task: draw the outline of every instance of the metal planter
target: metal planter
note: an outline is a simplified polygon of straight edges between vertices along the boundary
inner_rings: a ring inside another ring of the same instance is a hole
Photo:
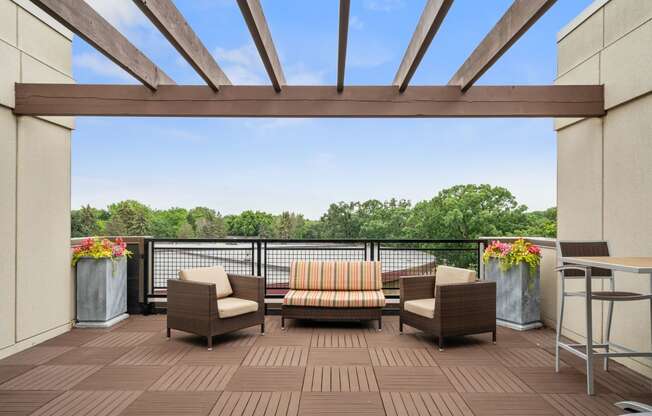
[[[496,303],[497,324],[520,330],[526,330],[542,326],[540,311],[540,279],[539,268],[537,268],[536,273],[532,276],[529,266],[524,262],[505,271],[502,270],[498,260],[491,258],[485,266],[485,279],[496,282]]]
[[[106,327],[127,318],[127,262],[125,256],[114,260],[85,258],[80,259],[76,267],[76,278],[77,288],[76,292],[77,310],[77,326],[86,327]]]

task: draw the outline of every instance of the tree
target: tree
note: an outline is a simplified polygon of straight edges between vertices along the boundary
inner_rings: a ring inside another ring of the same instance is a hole
[[[228,234],[232,236],[261,236],[269,234],[273,229],[274,215],[264,212],[247,210],[238,215],[230,215],[224,218],[227,228]]]
[[[286,211],[276,218],[276,233],[278,238],[285,239],[297,239],[301,237],[305,221],[303,215],[293,213]]]
[[[180,224],[180,225],[177,232],[176,237],[182,239],[187,239],[194,238],[195,234],[193,228],[191,224],[184,220],[184,222]]]
[[[193,227],[196,237],[203,238],[223,238],[227,235],[226,226],[221,214],[212,209],[204,207],[197,207],[190,210],[187,217],[188,221]]]
[[[323,238],[359,238],[361,226],[359,217],[356,212],[359,203],[355,202],[341,202],[331,204],[328,210],[320,219],[322,226]]]
[[[188,213],[187,209],[174,207],[166,210],[157,210],[152,213],[152,217],[151,234],[158,238],[172,238],[177,237],[181,226],[185,223],[188,223]]]
[[[150,208],[140,202],[133,200],[126,200],[115,204],[110,205],[108,208],[110,214],[110,218],[106,224],[106,233],[110,235],[123,235],[140,236],[151,234],[152,218],[152,212]]]
[[[412,209],[410,201],[394,198],[387,201],[381,202],[377,200],[370,200],[359,204],[358,214],[360,218],[361,227],[360,230],[360,237],[365,238],[392,239],[404,238],[405,234],[405,228]]]
[[[82,207],[78,210],[73,210],[71,213],[71,231],[72,237],[81,237],[96,236],[101,234],[102,230],[100,222],[101,213],[100,211],[88,205]]]
[[[408,222],[408,235],[413,238],[440,239],[473,239],[483,236],[491,236],[510,235],[516,230],[523,228],[528,223],[525,213],[527,206],[519,205],[515,198],[506,188],[483,185],[458,185],[441,191],[433,199],[416,203]]]
[[[527,221],[527,226],[523,229],[518,230],[514,233],[515,235],[532,237],[546,237],[555,238],[557,233],[557,208],[553,207],[543,211],[535,211],[526,213]]]

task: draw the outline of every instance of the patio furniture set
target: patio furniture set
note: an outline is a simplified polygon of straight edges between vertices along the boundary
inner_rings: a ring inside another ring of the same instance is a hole
[[[208,350],[212,350],[212,336],[257,325],[261,325],[261,334],[264,334],[265,296],[264,279],[256,276],[240,276],[226,273],[222,266],[181,270],[178,279],[168,280],[167,336],[173,328],[207,337]],[[285,319],[330,320],[372,320],[378,322],[378,331],[382,330],[382,310],[386,302],[382,289],[381,261],[295,261],[290,266],[289,289],[284,298],[281,313],[281,327],[285,326]],[[495,282],[477,281],[475,271],[439,265],[434,275],[401,278],[400,329],[405,324],[435,335],[442,350],[444,337],[491,332],[493,341],[496,341],[495,300]]]

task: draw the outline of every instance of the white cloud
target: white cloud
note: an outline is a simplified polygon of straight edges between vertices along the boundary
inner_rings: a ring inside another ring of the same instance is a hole
[[[143,14],[133,2],[132,0],[84,0],[109,22],[116,27],[123,30],[127,28],[142,25],[148,21]]]
[[[358,17],[354,15],[353,17],[352,15],[349,21],[349,25],[352,29],[357,30],[361,30],[363,29],[365,25],[363,21]]]
[[[266,84],[266,73],[254,44],[250,43],[237,48],[232,49],[216,48],[214,52],[216,59],[222,66],[224,71],[234,84],[243,84],[247,85]]]
[[[301,85],[316,85],[325,84],[326,70],[317,70],[309,69],[304,63],[300,62],[287,67],[286,78],[288,84]]]
[[[350,47],[350,51],[348,54],[347,65],[357,68],[371,68],[379,66],[388,62],[394,57],[391,51],[380,45],[372,43],[367,43],[363,44],[359,43],[351,43]]]
[[[406,3],[402,0],[365,0],[364,7],[369,10],[376,11],[380,11],[387,12],[395,10],[403,7]]]
[[[88,52],[74,55],[73,60],[74,67],[88,70],[98,75],[113,78],[117,80],[131,82],[135,82],[135,79],[122,69],[102,55],[96,52]]]

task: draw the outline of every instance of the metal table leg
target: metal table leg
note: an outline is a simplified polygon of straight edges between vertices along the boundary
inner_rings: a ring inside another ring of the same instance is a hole
[[[593,339],[592,316],[592,287],[591,268],[587,268],[585,275],[586,305],[586,360],[587,382],[587,395],[594,395],[593,364]]]

